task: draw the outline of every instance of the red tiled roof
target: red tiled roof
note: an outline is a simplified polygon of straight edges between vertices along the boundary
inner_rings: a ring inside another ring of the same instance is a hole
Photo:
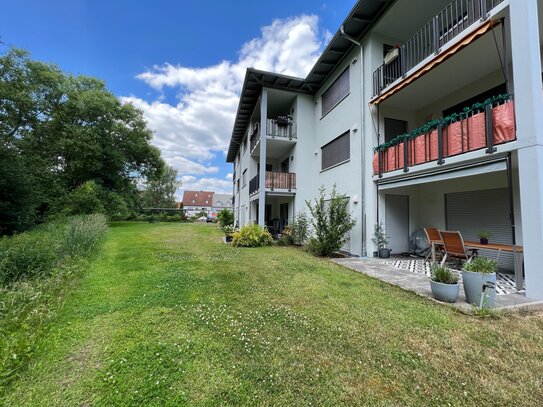
[[[203,207],[212,205],[212,203],[214,192],[204,191],[184,191],[183,198],[183,207],[190,206],[199,206]]]

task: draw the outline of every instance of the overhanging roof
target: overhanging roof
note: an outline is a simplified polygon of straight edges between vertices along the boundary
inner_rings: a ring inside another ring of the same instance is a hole
[[[306,83],[316,90],[320,88],[343,59],[356,45],[344,36],[339,29],[332,38],[330,42],[306,78]],[[355,5],[343,22],[342,26],[346,35],[357,40],[361,39],[364,35],[383,13],[395,0],[359,0]]]
[[[233,162],[242,140],[259,97],[260,97],[262,87],[291,91],[296,93],[311,94],[311,90],[306,84],[304,79],[295,77],[257,70],[253,68],[248,68],[246,72],[245,78],[241,94],[227,157],[227,162]]]
[[[355,44],[344,36],[340,29],[334,35],[326,48],[305,79],[299,78],[248,68],[246,73],[227,156],[227,162],[234,162],[238,150],[261,92],[262,87],[277,89],[312,95],[318,91],[347,54],[352,50]],[[359,0],[347,16],[342,25],[345,34],[357,40],[361,38],[378,19],[381,15],[395,0]]]

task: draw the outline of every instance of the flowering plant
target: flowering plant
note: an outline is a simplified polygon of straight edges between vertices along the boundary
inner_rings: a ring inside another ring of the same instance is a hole
[[[226,236],[230,236],[234,234],[234,233],[238,231],[238,229],[232,225],[225,225],[227,226],[222,226],[221,228],[225,235]]]

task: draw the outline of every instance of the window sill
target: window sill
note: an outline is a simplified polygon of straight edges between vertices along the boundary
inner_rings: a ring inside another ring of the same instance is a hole
[[[322,173],[335,168],[346,163],[350,162],[350,158],[348,159],[343,161],[326,168],[321,170],[320,173]]]

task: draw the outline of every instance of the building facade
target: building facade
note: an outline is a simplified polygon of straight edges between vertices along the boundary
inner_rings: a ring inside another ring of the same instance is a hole
[[[492,232],[494,242],[520,247],[512,253],[500,253],[500,267],[514,271],[517,287],[532,298],[543,299],[543,273],[537,257],[543,248],[543,117],[541,51],[543,4],[536,0],[359,0],[305,79],[248,68],[243,86],[227,158],[234,166],[234,213],[239,227],[254,221],[280,231],[300,211],[306,209],[305,201],[316,198],[322,185],[329,194],[333,185],[349,198],[349,208],[357,222],[344,249],[353,255],[368,256],[376,249],[371,241],[374,225],[381,221],[391,239],[390,246],[394,254],[409,251],[410,234],[425,226],[461,231],[466,240],[475,240],[477,232],[485,230]]]
[[[186,190],[183,194],[183,198],[182,202],[185,213],[188,217],[204,212],[209,216],[211,216],[214,192],[206,191],[190,191]]]

